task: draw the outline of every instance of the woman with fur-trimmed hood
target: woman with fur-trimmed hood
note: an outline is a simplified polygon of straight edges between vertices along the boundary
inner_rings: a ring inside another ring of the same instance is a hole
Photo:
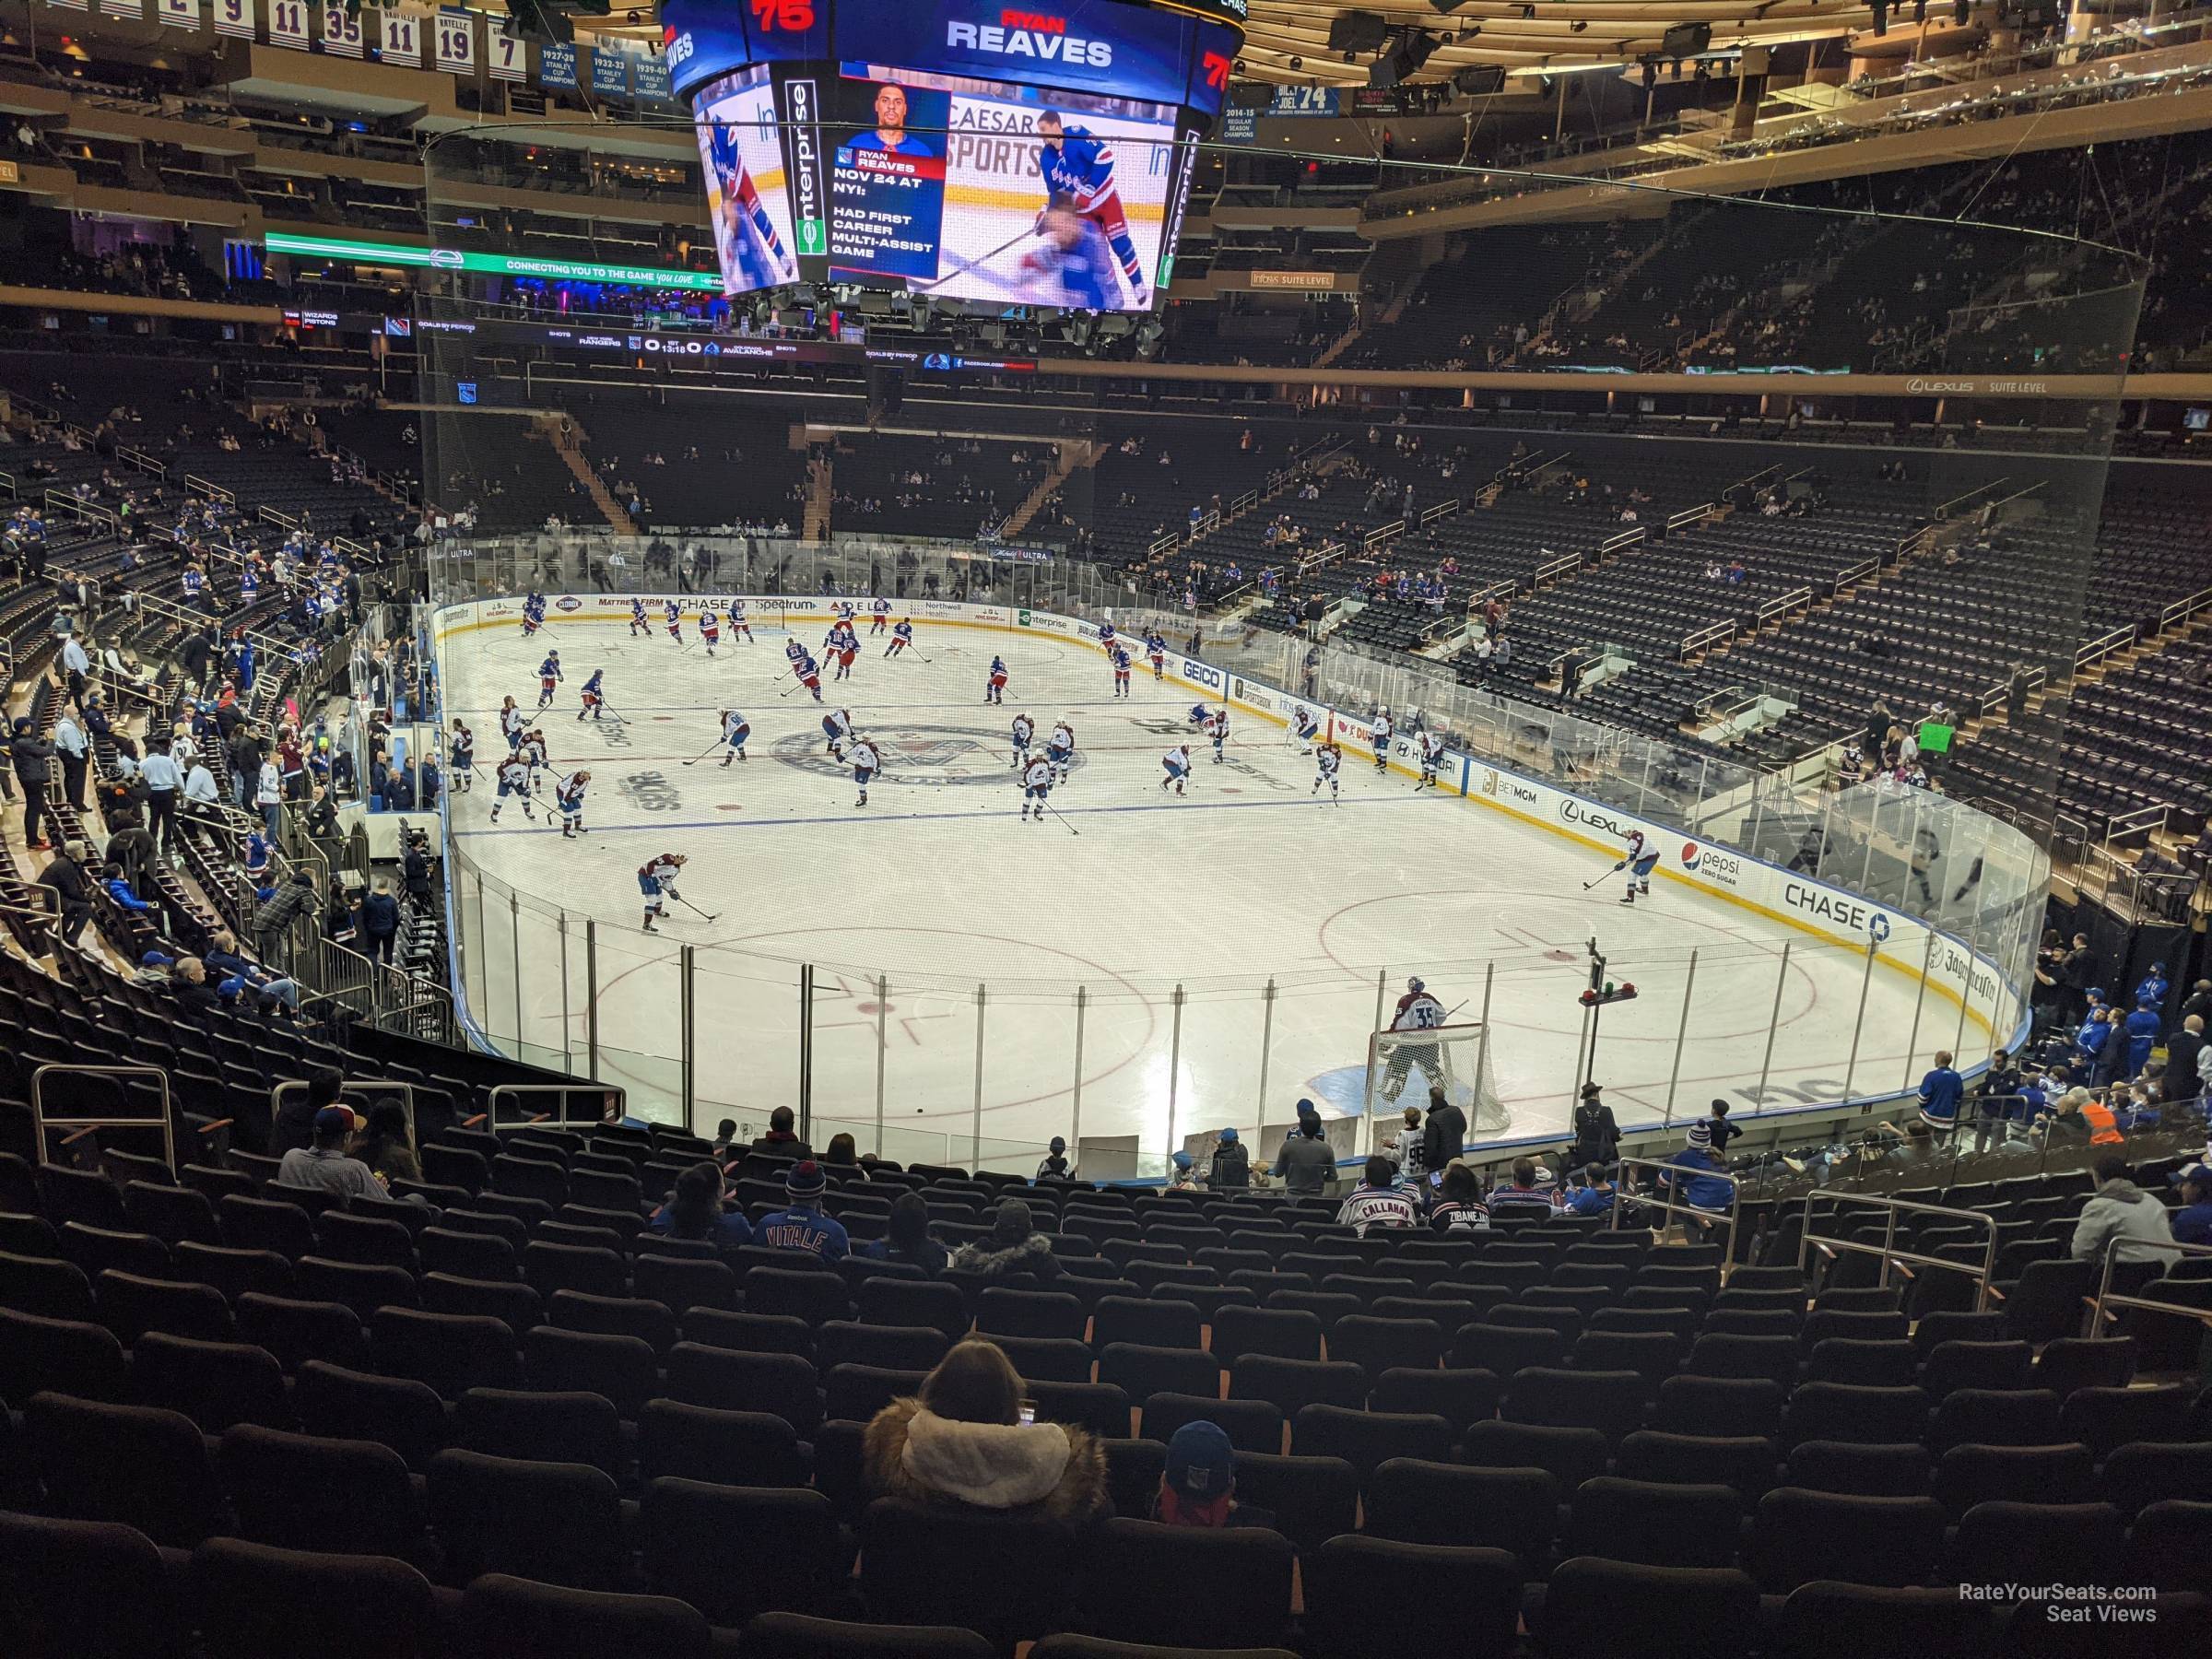
[[[994,1280],[1024,1279],[1040,1283],[1059,1279],[1063,1270],[1053,1254],[1050,1241],[1035,1230],[1032,1210],[1027,1202],[1010,1197],[1001,1202],[994,1212],[991,1237],[962,1245],[954,1253],[950,1265],[954,1272]]]
[[[1040,1520],[1077,1524],[1099,1515],[1108,1505],[1103,1449],[1087,1430],[1055,1423],[1020,1421],[1024,1382],[1002,1349],[985,1340],[969,1339],[956,1345],[924,1380],[918,1398],[897,1398],[870,1421],[864,1439],[864,1469],[871,1494],[918,1503],[957,1506]]]

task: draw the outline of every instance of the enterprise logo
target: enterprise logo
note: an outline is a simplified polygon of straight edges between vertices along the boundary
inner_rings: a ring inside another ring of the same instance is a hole
[[[1002,11],[997,24],[951,20],[947,24],[947,46],[991,55],[1029,57],[1075,67],[1110,68],[1112,64],[1112,42],[1069,34],[1065,18],[1011,8]]]

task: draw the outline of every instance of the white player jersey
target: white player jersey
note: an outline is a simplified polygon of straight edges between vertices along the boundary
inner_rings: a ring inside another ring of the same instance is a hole
[[[724,728],[726,738],[734,738],[738,732],[746,727],[747,723],[741,713],[732,710],[724,716]]]
[[[499,775],[500,782],[509,789],[520,793],[527,790],[531,770],[526,762],[517,758],[512,758],[499,765]]]
[[[880,760],[877,750],[869,741],[863,739],[858,742],[849,750],[847,758],[854,768],[872,771],[880,769]]]
[[[848,711],[841,709],[831,712],[827,718],[831,726],[840,734],[849,734],[851,730],[851,718]]]
[[[671,855],[661,855],[652,861],[640,871],[641,875],[656,882],[665,883],[672,882],[679,873],[681,867]]]
[[[1012,738],[1017,745],[1027,747],[1031,740],[1034,729],[1032,722],[1026,716],[1018,716],[1012,724]]]
[[[1394,733],[1394,725],[1390,716],[1386,712],[1377,717],[1371,724],[1376,746],[1380,747],[1387,744]]]
[[[1228,717],[1226,712],[1218,711],[1208,716],[1203,729],[1206,735],[1210,738],[1218,737],[1226,733],[1228,726]]]
[[[521,754],[534,769],[547,764],[547,755],[544,740],[537,738],[529,738],[521,746]]]
[[[1050,764],[1041,759],[1030,763],[1024,772],[1023,780],[1028,788],[1040,789],[1049,786],[1053,778],[1053,771]]]
[[[1317,752],[1317,758],[1320,773],[1325,779],[1335,775],[1341,763],[1341,757],[1339,751],[1325,748]]]
[[[1294,718],[1295,728],[1300,737],[1312,737],[1319,730],[1318,723],[1312,712],[1301,707],[1296,711]]]
[[[1424,991],[1403,998],[1391,1029],[1396,1030],[1419,1030],[1435,1029],[1443,1023],[1444,1009],[1438,1000]]]
[[[1445,749],[1445,741],[1440,734],[1430,732],[1423,736],[1424,757],[1431,761],[1441,759]]]
[[[581,802],[587,787],[587,782],[583,780],[581,773],[572,772],[562,777],[556,786],[558,797],[565,804]]]
[[[1075,747],[1075,735],[1070,725],[1065,723],[1055,724],[1050,741],[1050,747],[1072,751]]]
[[[1189,762],[1188,747],[1180,747],[1168,749],[1162,755],[1162,764],[1171,770],[1179,771],[1187,769]]]
[[[1628,833],[1626,855],[1628,860],[1632,863],[1640,860],[1647,855],[1647,844],[1645,835],[1640,830],[1633,830]]]
[[[504,711],[501,715],[501,727],[504,734],[512,735],[520,732],[525,728],[526,717],[518,708],[512,708]]]

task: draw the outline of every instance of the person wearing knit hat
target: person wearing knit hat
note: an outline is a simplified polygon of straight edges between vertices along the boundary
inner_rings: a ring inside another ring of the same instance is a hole
[[[1047,1156],[1039,1164],[1035,1179],[1041,1180],[1068,1178],[1072,1172],[1072,1162],[1066,1155],[1067,1148],[1065,1138],[1055,1135],[1050,1140]]]
[[[1335,1155],[1329,1144],[1318,1110],[1311,1100],[1301,1098],[1297,1104],[1298,1125],[1286,1137],[1271,1171],[1291,1194],[1320,1195],[1335,1173]]]
[[[810,1158],[793,1164],[784,1176],[788,1208],[764,1218],[754,1230],[754,1244],[809,1255],[826,1264],[841,1261],[850,1253],[849,1237],[840,1222],[823,1214],[819,1206],[827,1182],[820,1165]]]
[[[1032,1210],[1025,1201],[1011,1197],[1002,1200],[994,1214],[990,1236],[963,1244],[955,1252],[951,1265],[954,1270],[992,1279],[1042,1285],[1061,1278],[1064,1270],[1053,1254],[1050,1241],[1035,1229]]]
[[[1202,1418],[1184,1423],[1170,1439],[1163,1472],[1150,1518],[1165,1524],[1193,1528],[1277,1527],[1275,1515],[1235,1501],[1234,1448],[1227,1433],[1217,1423]]]
[[[1722,1166],[1712,1151],[1712,1127],[1701,1119],[1689,1126],[1687,1147],[1666,1161],[1684,1171],[1679,1191],[1682,1202],[1698,1210],[1726,1211],[1734,1202],[1735,1183],[1720,1173]],[[1668,1172],[1656,1177],[1662,1192],[1674,1188],[1677,1178]],[[1674,1214],[1678,1218],[1683,1214],[1678,1208]],[[1711,1224],[1699,1222],[1700,1228]]]
[[[1251,1185],[1251,1163],[1249,1150],[1241,1143],[1237,1129],[1230,1127],[1222,1130],[1208,1166],[1206,1180],[1209,1189],[1216,1191],[1248,1191]]]

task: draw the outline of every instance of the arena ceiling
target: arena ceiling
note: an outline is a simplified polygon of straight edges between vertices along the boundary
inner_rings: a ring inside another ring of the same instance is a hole
[[[1447,80],[1458,70],[1493,65],[1518,77],[1630,66],[1648,55],[1663,56],[1663,39],[1673,26],[1703,23],[1712,30],[1705,56],[1723,59],[1746,46],[1768,48],[1818,41],[1839,41],[1875,26],[1874,7],[1831,0],[1669,0],[1665,5],[1649,0],[1472,0],[1454,6],[1445,0],[1371,0],[1356,7],[1311,0],[1252,0],[1243,72],[1254,78],[1298,85],[1365,86],[1375,53],[1331,52],[1328,43],[1331,20],[1355,10],[1383,16],[1394,29],[1421,30],[1442,41],[1409,79],[1419,83]],[[1908,40],[1917,31],[1912,3],[1888,9],[1886,22]],[[1950,21],[1952,6],[1937,0],[1930,26]]]

